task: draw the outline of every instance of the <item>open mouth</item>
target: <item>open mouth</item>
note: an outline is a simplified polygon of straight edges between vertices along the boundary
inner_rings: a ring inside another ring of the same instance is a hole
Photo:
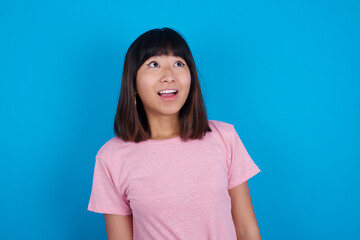
[[[162,91],[158,92],[158,95],[162,97],[172,97],[178,94],[178,90],[164,90],[166,91]]]

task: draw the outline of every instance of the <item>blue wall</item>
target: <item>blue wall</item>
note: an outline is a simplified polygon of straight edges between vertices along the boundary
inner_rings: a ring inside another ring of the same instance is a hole
[[[113,136],[112,127],[121,81],[122,65],[127,48],[141,33],[156,27],[171,27],[183,34],[191,47],[201,76],[201,83],[209,118],[234,124],[246,148],[262,172],[249,180],[249,184],[255,211],[263,239],[354,239],[358,236],[359,216],[360,104],[360,30],[360,2],[355,0],[331,1],[276,1],[145,1],[31,1],[9,1],[0,3],[0,56],[1,158],[0,239],[106,239],[103,215],[86,211],[92,183],[95,155],[100,147]]]

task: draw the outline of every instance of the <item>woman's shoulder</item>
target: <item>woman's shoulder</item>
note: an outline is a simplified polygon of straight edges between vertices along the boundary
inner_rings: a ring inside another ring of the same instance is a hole
[[[214,136],[217,140],[220,145],[224,147],[224,150],[228,153],[230,153],[234,135],[235,129],[233,125],[233,124],[227,122],[216,120],[208,120],[209,124],[211,129],[212,129],[212,136]]]
[[[128,144],[120,138],[116,136],[115,136],[105,142],[99,149],[96,155],[96,157],[100,158],[105,161],[110,161],[113,157],[118,155],[126,148]]]
[[[222,121],[216,120],[208,120],[210,127],[220,134],[225,135],[229,135],[233,134],[234,129],[234,125],[230,123]]]

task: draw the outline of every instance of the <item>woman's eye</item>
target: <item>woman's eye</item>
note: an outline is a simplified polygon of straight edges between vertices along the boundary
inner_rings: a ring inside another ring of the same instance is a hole
[[[155,68],[159,66],[157,62],[153,61],[149,63],[148,66],[152,67],[156,67]]]
[[[175,64],[175,66],[180,67],[186,65],[180,61],[177,61]]]

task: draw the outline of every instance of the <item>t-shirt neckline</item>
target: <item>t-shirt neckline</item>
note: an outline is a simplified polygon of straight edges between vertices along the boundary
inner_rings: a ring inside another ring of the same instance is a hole
[[[180,135],[175,137],[164,139],[148,139],[143,142],[150,143],[155,143],[155,144],[159,143],[163,144],[161,143],[168,143],[181,141],[181,139]]]

